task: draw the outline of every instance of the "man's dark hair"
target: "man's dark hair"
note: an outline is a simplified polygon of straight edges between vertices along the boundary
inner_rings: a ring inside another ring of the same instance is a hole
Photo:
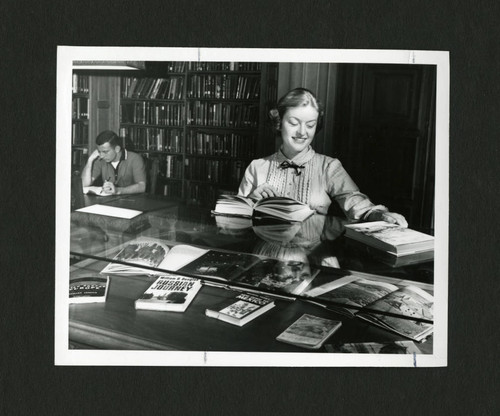
[[[122,141],[118,135],[114,132],[109,130],[108,130],[101,132],[96,138],[96,144],[98,145],[102,145],[106,143],[108,143],[113,147],[118,146],[122,147]]]

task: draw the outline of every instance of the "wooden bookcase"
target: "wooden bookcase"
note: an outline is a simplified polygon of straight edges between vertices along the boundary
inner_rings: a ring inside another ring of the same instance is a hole
[[[91,77],[88,75],[74,73],[72,83],[72,171],[81,171],[88,157],[89,147],[89,125],[90,103]]]
[[[196,206],[212,206],[220,193],[236,192],[245,170],[251,159],[274,152],[273,132],[266,124],[269,107],[276,102],[278,69],[278,64],[222,62],[146,62],[146,70],[120,77],[119,133],[124,139],[127,148],[143,155],[147,162],[148,178],[148,192],[178,198]]]

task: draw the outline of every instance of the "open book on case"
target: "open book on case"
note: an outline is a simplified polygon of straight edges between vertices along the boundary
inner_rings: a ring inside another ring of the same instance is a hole
[[[345,225],[347,237],[375,248],[397,256],[402,256],[422,252],[434,250],[434,237],[408,228],[405,228],[395,224],[392,224],[382,221],[371,222]]]
[[[433,321],[433,310],[434,300],[432,295],[419,287],[408,285],[399,287],[391,283],[363,278],[358,276],[347,276],[315,288],[305,293],[306,296],[312,297],[320,303],[324,300],[327,307],[341,313],[362,319],[375,325],[415,341],[421,341],[433,332],[433,324],[428,322],[413,320],[407,318],[416,318],[429,321]],[[334,302],[334,306],[328,305],[328,301]],[[376,312],[389,313],[393,315],[385,315]],[[350,309],[349,305],[355,307]]]
[[[308,205],[290,198],[284,197],[275,197],[267,198],[256,201],[250,198],[237,195],[222,195],[217,201],[215,208],[212,212],[216,215],[240,216],[249,218],[266,219],[266,218],[290,222],[302,222],[315,213]]]
[[[269,291],[284,294],[299,295],[306,289],[320,271],[316,269],[311,269],[308,264],[298,261],[290,261],[271,258],[265,258],[253,254],[214,250],[210,250],[204,254],[180,269],[179,272],[201,277],[212,277],[228,284],[236,283],[238,287],[244,286],[246,291],[259,290],[263,289]]]
[[[177,245],[169,245],[165,241],[158,239],[146,237],[140,237],[125,244],[115,256],[111,262],[101,271],[102,275],[107,273],[114,274],[130,275],[141,274],[163,274],[164,270],[175,271],[194,260],[208,251],[208,250],[193,246],[181,244]],[[162,270],[155,270],[153,269],[164,269]]]

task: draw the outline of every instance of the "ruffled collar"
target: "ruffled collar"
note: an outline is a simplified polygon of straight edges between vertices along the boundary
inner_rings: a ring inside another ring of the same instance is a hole
[[[307,152],[304,153],[296,156],[296,157],[292,159],[288,159],[283,153],[281,147],[276,153],[276,161],[280,164],[285,161],[293,162],[294,163],[298,165],[302,165],[308,162],[314,157],[315,153],[314,149],[310,146],[309,145]]]

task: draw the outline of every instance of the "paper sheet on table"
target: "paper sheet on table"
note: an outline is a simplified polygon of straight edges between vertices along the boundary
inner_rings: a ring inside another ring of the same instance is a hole
[[[76,211],[90,213],[94,214],[114,217],[126,219],[131,219],[143,213],[141,211],[116,207],[98,204],[93,205],[76,210]]]

